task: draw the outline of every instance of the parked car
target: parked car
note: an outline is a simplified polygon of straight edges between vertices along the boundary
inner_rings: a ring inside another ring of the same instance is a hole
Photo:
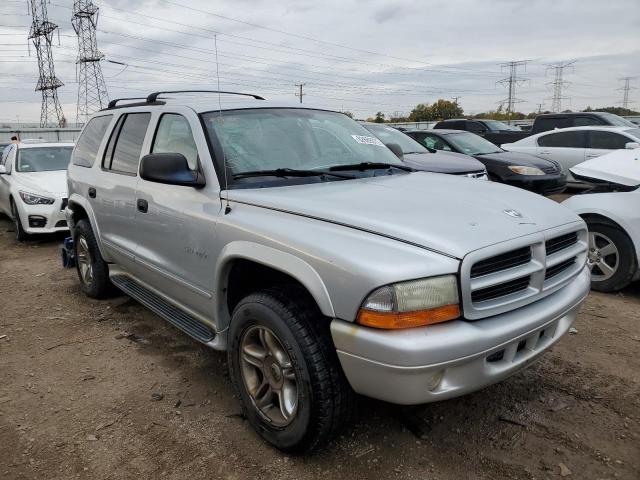
[[[639,259],[640,253],[640,149],[634,150],[620,150],[582,163],[572,168],[573,175],[595,185],[591,191],[580,195],[575,195],[562,203],[577,213],[586,221],[589,229],[589,243],[588,264],[591,270],[592,289],[607,292],[616,291],[625,287],[632,281],[640,279]]]
[[[640,147],[640,127],[620,127],[602,126],[600,127],[577,127],[555,130],[531,136],[517,142],[503,145],[505,150],[536,155],[559,163],[564,171],[568,174],[568,182],[574,185],[583,184],[572,176],[569,169],[585,160],[603,155],[617,149],[634,148]]]
[[[405,164],[417,170],[460,175],[478,179],[488,180],[487,172],[483,164],[470,156],[451,152],[440,151],[433,149],[428,149],[407,135],[392,127],[376,123],[362,123],[362,125],[393,151]]]
[[[535,118],[531,132],[531,134],[536,134],[556,129],[585,126],[610,126],[635,127],[635,124],[617,115],[605,112],[573,112],[569,113],[558,113],[540,114]]]
[[[67,200],[66,171],[73,147],[73,143],[22,143],[12,145],[4,151],[0,165],[0,211],[12,218],[15,224],[15,234],[18,241],[25,241],[30,234],[41,234],[68,230],[64,212]]]
[[[467,131],[480,136],[498,146],[504,143],[511,143],[531,135],[531,132],[526,132],[516,127],[508,125],[503,122],[489,119],[448,119],[437,123],[433,128],[436,129],[450,129]]]
[[[560,193],[566,188],[566,176],[555,162],[543,159],[527,154],[508,152],[486,140],[474,134],[457,130],[410,130],[405,133],[410,136],[428,148],[466,154],[472,156],[485,165],[489,175],[490,180],[526,189],[544,195],[550,195]]]
[[[446,175],[412,171],[363,126],[341,113],[272,103],[260,99],[222,104],[199,99],[182,100],[179,92],[158,92],[135,104],[111,107],[93,115],[81,133],[68,170],[70,197],[66,213],[71,227],[81,289],[91,298],[105,297],[113,284],[188,334],[215,349],[227,351],[230,376],[249,424],[266,440],[282,450],[309,450],[323,443],[349,422],[355,393],[398,404],[420,404],[463,395],[506,378],[532,362],[568,332],[589,289],[589,273],[586,268],[587,234],[585,223],[571,210],[523,190]],[[336,143],[347,148],[336,153]]]

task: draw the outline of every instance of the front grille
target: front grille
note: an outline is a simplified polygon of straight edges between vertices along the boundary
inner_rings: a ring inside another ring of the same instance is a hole
[[[546,254],[551,255],[559,251],[569,247],[577,243],[578,239],[576,231],[571,233],[567,234],[547,240],[545,243]]]
[[[570,259],[548,268],[545,273],[545,281],[561,273],[571,267],[575,263],[576,259],[575,257]]]
[[[61,206],[60,210],[64,210],[67,207],[68,203],[68,198],[63,198],[61,204]]]
[[[475,278],[492,273],[523,265],[529,263],[531,259],[531,247],[524,247],[483,260],[473,265],[471,269],[471,278]]]
[[[465,319],[472,320],[483,318],[514,310],[549,295],[565,285],[581,272],[586,261],[588,243],[586,229],[570,231],[570,227],[558,227],[550,231],[530,234],[501,244],[497,244],[472,252],[465,257],[461,269],[461,288]]]
[[[472,293],[472,301],[477,303],[502,297],[525,290],[530,285],[530,276],[524,277],[477,290]]]

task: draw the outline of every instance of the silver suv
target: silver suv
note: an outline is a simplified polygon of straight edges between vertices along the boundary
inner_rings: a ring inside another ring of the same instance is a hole
[[[68,173],[69,201],[66,213],[73,233],[78,274],[83,291],[94,299],[108,295],[114,285],[186,333],[215,349],[227,351],[230,374],[248,421],[262,437],[280,449],[294,451],[312,450],[345,426],[354,407],[354,392],[397,404],[418,404],[456,397],[502,380],[532,362],[567,332],[589,290],[589,273],[585,266],[588,241],[584,222],[567,208],[534,194],[512,187],[448,175],[412,171],[363,127],[343,114],[324,110],[272,104],[257,97],[238,101],[239,95],[225,95],[223,101],[177,101],[180,92],[158,92],[137,103],[118,106],[116,100],[89,120],[76,145]]]

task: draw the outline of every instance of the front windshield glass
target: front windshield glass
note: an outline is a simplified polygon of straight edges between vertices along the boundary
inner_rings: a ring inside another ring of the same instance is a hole
[[[615,114],[600,112],[602,113],[598,113],[608,121],[610,125],[617,126],[634,127],[638,127],[634,123]]]
[[[367,162],[391,164],[403,166],[402,162],[374,136],[359,124],[343,114],[309,109],[280,108],[229,110],[221,113],[216,111],[202,114],[205,127],[211,137],[214,132],[222,146],[228,171],[231,175],[254,171],[282,169],[313,170]]]
[[[18,149],[18,153],[16,167],[16,172],[37,172],[63,170],[67,169],[70,159],[73,147],[66,146],[64,147],[42,147],[24,148]]]
[[[461,152],[470,155],[480,155],[501,152],[502,150],[492,143],[477,135],[465,132],[448,134],[446,138],[452,144]]]
[[[519,129],[515,127],[511,126],[500,121],[490,120],[483,120],[483,122],[487,124],[490,128],[492,130],[498,130],[515,131],[519,131]]]
[[[419,143],[407,135],[391,127],[383,125],[365,124],[364,127],[372,133],[385,144],[394,143],[398,144],[401,148],[404,154],[417,153],[428,153],[428,150]]]

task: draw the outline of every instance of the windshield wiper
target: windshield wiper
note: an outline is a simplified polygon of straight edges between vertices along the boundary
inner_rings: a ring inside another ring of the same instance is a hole
[[[326,175],[344,179],[351,179],[356,178],[350,175],[341,174],[337,174],[330,171],[322,170],[306,170],[286,168],[277,168],[279,169],[265,170],[260,170],[241,172],[233,174],[232,178],[235,179],[247,178],[264,176],[287,177],[306,177]]]
[[[405,171],[410,172],[415,170],[405,165],[392,164],[388,163],[370,162],[363,162],[361,163],[353,164],[339,165],[333,166],[329,168],[329,171],[361,170],[384,169],[396,168]]]

